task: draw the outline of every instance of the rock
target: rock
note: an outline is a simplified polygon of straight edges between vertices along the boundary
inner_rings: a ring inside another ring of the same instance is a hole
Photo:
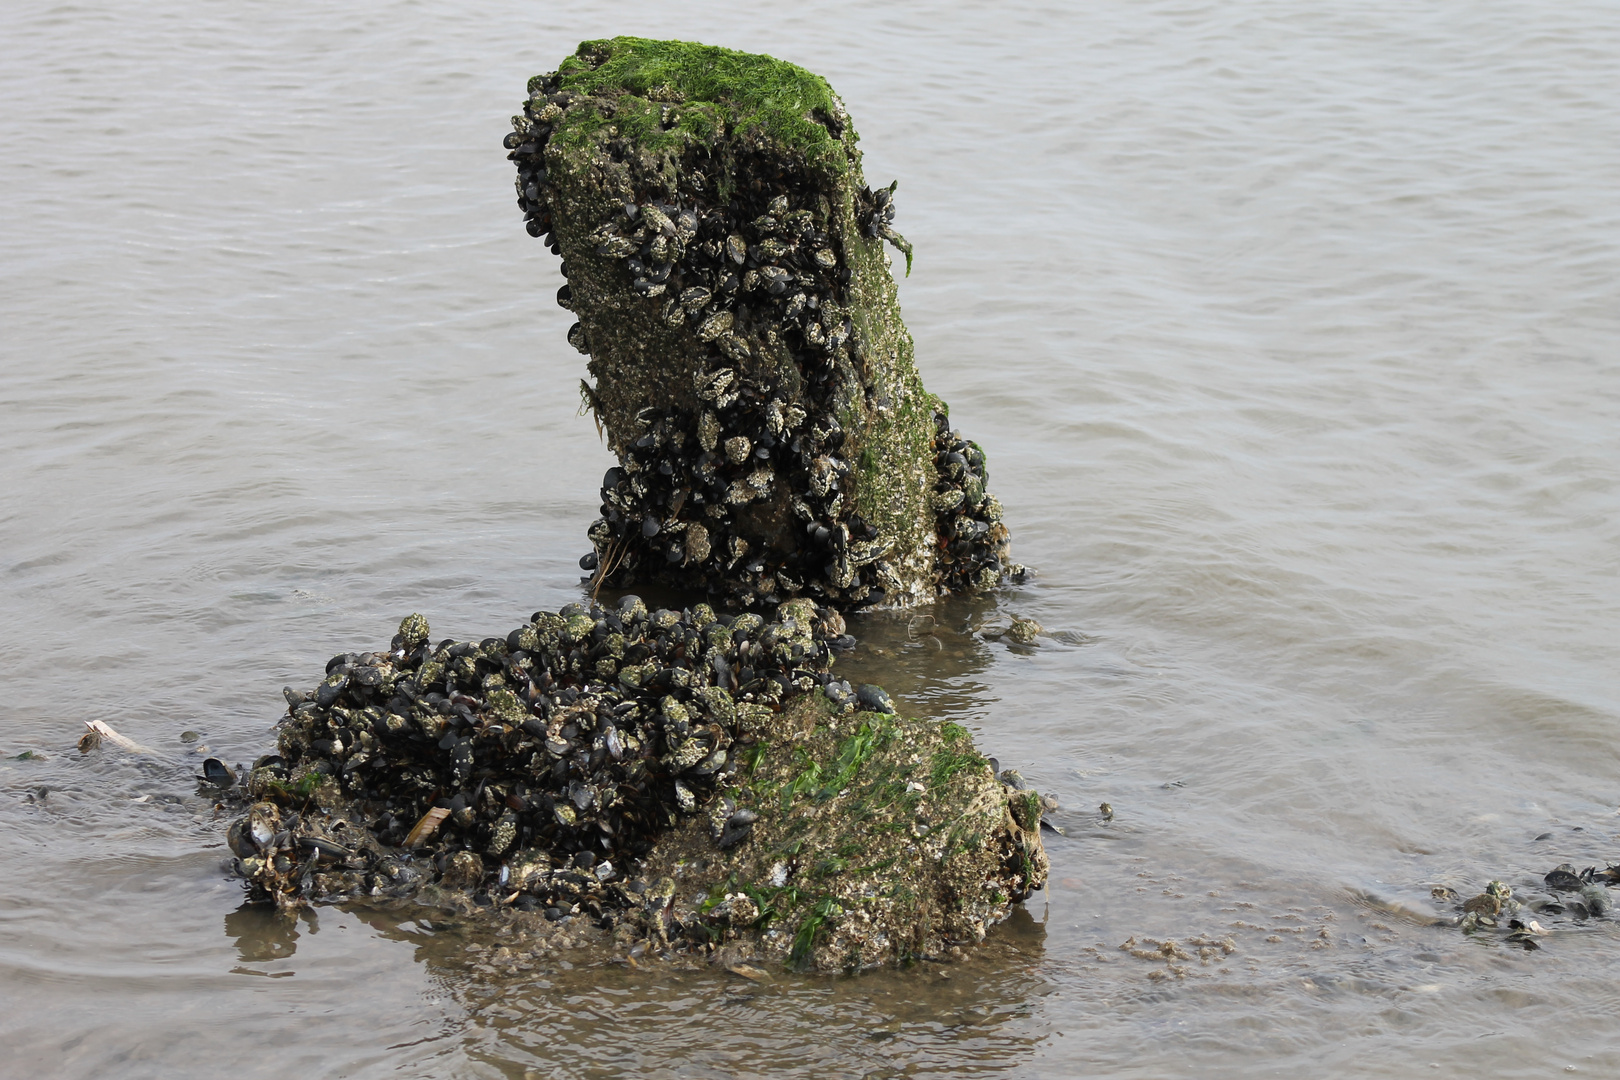
[[[686,819],[652,848],[639,872],[649,878],[674,876],[680,870],[680,895],[699,901],[675,906],[675,920],[687,933],[726,940],[752,936],[757,958],[801,969],[837,971],[944,956],[953,944],[979,940],[1044,881],[1049,867],[1038,833],[1039,795],[1004,789],[964,728],[872,712],[839,715],[820,694],[796,698],[762,740],[750,774],[739,779],[740,800],[759,808],[747,842],[731,853],[720,850],[704,820]],[[739,925],[739,906],[753,917]]]
[[[1025,645],[1033,644],[1044,629],[1040,624],[1031,619],[1015,618],[1007,631],[1007,637],[1017,643]]]
[[[603,517],[590,527],[595,578],[610,588],[645,582],[708,593],[742,608],[805,595],[830,608],[909,604],[941,593],[981,590],[1017,574],[981,449],[950,428],[945,405],[921,385],[884,243],[912,252],[893,227],[895,185],[873,191],[865,183],[851,118],[823,78],[773,58],[688,43],[623,37],[585,43],[553,73],[530,80],[530,97],[506,141],[528,230],[562,254],[568,284],[562,302],[579,317],[568,339],[590,357],[582,395],[622,465],[603,480]]]
[[[853,692],[829,699],[831,654],[814,629],[825,625],[807,599],[785,603],[772,623],[749,613],[722,620],[707,608],[652,612],[629,596],[617,608],[577,605],[542,613],[504,638],[429,645],[424,621],[416,650],[359,655],[340,691],[324,706],[291,694],[276,753],[259,758],[243,785],[252,809],[225,830],[251,898],[287,907],[368,897],[408,899],[462,909],[522,907],[561,927],[577,916],[600,931],[695,949],[726,941],[743,953],[822,971],[939,955],[952,943],[978,939],[1046,878],[1038,794],[1002,785],[966,730],[857,707]],[[862,702],[889,696],[864,685]]]

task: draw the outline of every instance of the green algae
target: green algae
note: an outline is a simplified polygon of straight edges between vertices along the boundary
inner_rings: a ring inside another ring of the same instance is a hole
[[[315,800],[325,805],[334,805],[339,796],[334,786],[323,790],[323,784],[330,780],[329,776],[314,768],[303,769],[297,775],[284,780],[277,776],[274,768],[266,767],[251,773],[245,786],[250,795],[256,799],[270,799],[295,808]]]
[[[971,738],[966,730],[955,724],[947,723],[941,726],[941,735],[946,744],[934,753],[930,761],[929,784],[930,789],[943,789],[957,776],[966,771],[988,766],[988,760],[972,747]]]
[[[835,97],[826,80],[798,66],[769,56],[694,43],[623,36],[582,42],[575,54],[560,63],[557,74],[562,89],[592,97],[618,97],[616,112],[610,119],[593,110],[572,113],[557,135],[564,140],[586,137],[611,121],[622,135],[654,153],[695,141],[706,142],[726,132],[763,135],[784,148],[839,170],[847,166],[847,155],[838,144],[845,131],[854,139]],[[530,93],[540,90],[539,80],[531,80]],[[836,139],[829,124],[840,130]]]
[[[808,913],[801,922],[788,957],[788,966],[795,970],[801,970],[808,966],[816,943],[828,921],[844,913],[842,908],[832,897],[824,896],[811,905]]]
[[[1026,827],[1025,794],[1002,786],[964,728],[884,713],[839,713],[821,693],[797,700],[769,726],[739,781],[724,794],[759,814],[748,841],[728,851],[717,851],[706,824],[693,820],[659,842],[644,868],[648,881],[669,874],[676,899],[702,891],[689,918],[676,913],[683,927],[706,926],[697,934],[723,957],[755,956],[797,970],[843,970],[948,954],[953,944],[977,939],[1045,878],[1046,863],[1037,828]],[[737,897],[748,898],[737,919]]]

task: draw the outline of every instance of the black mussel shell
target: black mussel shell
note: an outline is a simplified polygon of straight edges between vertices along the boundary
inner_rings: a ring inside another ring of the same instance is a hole
[[[343,677],[335,684],[322,683],[316,693],[316,705],[323,709],[328,708],[335,703],[347,685],[347,677]]]
[[[892,701],[887,693],[881,688],[872,684],[862,684],[856,690],[856,698],[860,705],[867,709],[875,712],[892,714],[896,712]]]
[[[210,757],[203,762],[203,773],[197,779],[222,788],[230,787],[236,783],[236,777],[234,773],[225,763],[218,759]]]
[[[1560,865],[1545,875],[1544,881],[1549,888],[1562,891],[1578,891],[1586,882],[1572,864],[1566,863]]]

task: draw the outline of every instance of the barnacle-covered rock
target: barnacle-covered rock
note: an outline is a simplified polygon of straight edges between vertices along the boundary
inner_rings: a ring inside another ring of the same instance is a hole
[[[830,693],[816,692],[792,700],[773,729],[776,737],[758,745],[746,774],[738,776],[707,818],[688,817],[654,847],[638,871],[644,879],[680,881],[654,920],[643,920],[648,930],[708,939],[738,957],[756,958],[804,969],[839,971],[944,955],[980,939],[1045,880],[1049,866],[1040,840],[1040,796],[1001,783],[964,728],[834,704]]]
[[[251,896],[285,907],[368,896],[541,912],[549,919],[577,918],[602,931],[702,948],[726,941],[798,964],[833,969],[934,954],[979,936],[1045,878],[1037,812],[1021,805],[1028,793],[1003,786],[962,728],[901,719],[878,687],[853,688],[833,677],[827,638],[844,627],[836,612],[801,598],[781,604],[770,622],[752,612],[724,618],[708,607],[650,610],[634,595],[610,606],[575,604],[536,615],[503,638],[431,644],[425,619],[410,615],[387,651],[336,655],[313,693],[290,690],[276,753],[258,759],[245,783],[249,810],[226,833]],[[652,888],[669,875],[682,877],[678,892]]]
[[[893,228],[895,186],[872,191],[862,177],[857,135],[840,100],[821,77],[772,58],[687,43],[617,38],[583,43],[554,73],[531,80],[529,98],[506,140],[528,229],[564,258],[565,306],[579,316],[568,340],[591,356],[582,393],[623,465],[603,479],[601,519],[588,530],[594,550],[582,563],[607,587],[647,582],[707,592],[736,607],[767,606],[798,595],[835,608],[909,604],[941,593],[981,590],[1023,572],[1010,558],[1000,505],[988,494],[984,453],[949,428],[945,405],[922,387],[883,243],[912,248]]]

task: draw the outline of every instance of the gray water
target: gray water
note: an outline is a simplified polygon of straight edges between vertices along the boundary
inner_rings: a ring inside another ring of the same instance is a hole
[[[102,1077],[1539,1076],[1620,1068],[1620,923],[1568,921],[1533,954],[1432,924],[1431,886],[1533,885],[1555,863],[1620,861],[1620,112],[1620,9],[1612,4],[1190,1],[1069,6],[809,4],[40,4],[0,7],[0,616],[0,1075]],[[500,142],[530,74],[551,70],[583,37],[676,36],[778,55],[828,76],[858,122],[870,181],[900,180],[898,225],[919,251],[900,293],[926,383],[988,452],[1018,556],[1041,574],[990,598],[862,621],[853,672],[886,684],[908,711],[967,723],[985,749],[1062,799],[1050,887],[965,964],[755,985],[722,973],[505,956],[487,932],[397,913],[324,909],[286,922],[243,907],[183,730],[234,762],[268,749],[283,685],[311,686],[331,653],[385,644],[402,614],[427,613],[437,635],[483,637],[575,599],[596,484],[611,459],[578,407],[555,261],[523,232]],[[73,751],[89,719],[101,719],[162,755]],[[1050,631],[1030,650],[986,637],[1016,614]],[[1192,959],[1143,959],[1169,937]]]

